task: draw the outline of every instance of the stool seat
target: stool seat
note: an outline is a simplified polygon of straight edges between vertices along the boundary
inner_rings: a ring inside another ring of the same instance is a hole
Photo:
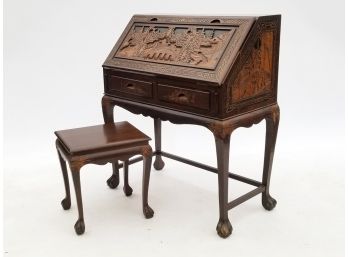
[[[123,122],[112,123],[65,130],[57,131],[55,133],[59,140],[70,154],[78,154],[97,151],[101,150],[105,151],[109,149],[122,148],[129,146],[133,146],[142,145],[152,139],[126,121],[121,121]]]
[[[128,172],[129,158],[135,155],[142,155],[143,161],[142,205],[145,218],[153,218],[154,212],[148,204],[148,190],[153,151],[148,141],[152,139],[126,121],[123,122],[111,123],[93,126],[57,131],[55,133],[57,137],[56,142],[56,146],[63,176],[66,196],[61,203],[64,210],[70,209],[71,205],[71,201],[69,181],[67,171],[66,160],[68,163],[71,171],[77,203],[78,211],[78,219],[74,226],[76,234],[80,235],[84,233],[85,228],[81,190],[80,175],[80,169],[87,164],[94,164],[103,165],[107,163],[112,163],[113,169],[113,174],[107,181],[108,186],[113,189],[117,187],[119,183],[118,168],[118,161],[123,161],[124,175],[124,185],[123,190],[126,196],[130,196],[133,190],[128,183]]]

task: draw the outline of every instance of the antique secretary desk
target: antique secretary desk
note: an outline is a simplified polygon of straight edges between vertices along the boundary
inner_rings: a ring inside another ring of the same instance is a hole
[[[218,174],[219,198],[219,220],[216,228],[218,235],[225,238],[231,234],[232,227],[228,217],[228,210],[261,193],[263,207],[268,210],[273,210],[277,201],[270,196],[269,189],[273,157],[279,120],[279,108],[277,102],[277,85],[280,27],[281,15],[254,17],[202,17],[134,15],[103,65],[105,94],[101,100],[105,123],[114,122],[113,113],[114,106],[119,106],[133,113],[152,117],[154,121],[155,141],[155,155],[154,169],[161,170],[164,166],[162,156],[186,163]],[[161,146],[161,121],[167,121],[177,124],[192,124],[204,126],[212,132],[215,138],[217,159],[217,168],[200,163],[162,151]],[[264,119],[266,120],[266,135],[263,174],[261,182],[229,172],[229,153],[231,133],[239,127],[250,127]],[[232,201],[228,201],[228,182],[229,178],[253,185],[255,189]],[[117,186],[119,179],[118,169],[121,165],[114,162],[112,175],[108,181],[109,186]],[[131,164],[141,159],[137,158],[130,161]]]

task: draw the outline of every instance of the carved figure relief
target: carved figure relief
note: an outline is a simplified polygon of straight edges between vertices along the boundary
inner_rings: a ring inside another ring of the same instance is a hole
[[[120,46],[115,56],[123,58],[165,63],[175,64],[194,67],[211,69],[215,68],[228,42],[235,30],[234,28],[201,27],[191,26],[163,26],[135,25]]]
[[[232,87],[231,94],[232,102],[237,102],[271,91],[272,64],[273,38],[273,31],[264,31],[261,36],[256,42],[254,48],[240,72],[238,74],[234,82]]]

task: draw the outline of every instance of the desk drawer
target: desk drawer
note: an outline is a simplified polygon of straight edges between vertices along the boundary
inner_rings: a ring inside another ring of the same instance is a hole
[[[151,98],[152,96],[152,83],[138,80],[122,78],[123,77],[115,76],[112,75],[108,77],[108,82],[107,87],[111,92],[115,91],[131,95],[141,96],[142,97]]]
[[[159,84],[158,87],[158,100],[178,105],[196,108],[203,110],[210,110],[210,92],[188,89],[181,88],[167,85]]]

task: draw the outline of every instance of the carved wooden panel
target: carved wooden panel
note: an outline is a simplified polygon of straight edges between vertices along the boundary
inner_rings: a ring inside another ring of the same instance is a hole
[[[154,16],[146,15],[135,15],[129,23],[106,60],[103,66],[105,68],[117,68],[132,71],[144,72],[154,74],[158,74],[180,78],[189,78],[221,85],[230,69],[247,35],[255,20],[255,17],[222,17],[166,16],[158,15]]]
[[[227,88],[225,101],[225,116],[229,116],[232,113],[237,113],[246,111],[276,102],[277,91],[278,69],[279,44],[280,34],[280,16],[264,16],[258,18],[255,24],[251,30],[245,44],[242,49],[226,81]]]
[[[252,51],[243,67],[237,76],[233,84],[231,92],[231,96],[233,103],[237,102],[271,91],[272,66],[273,48],[273,31],[264,31],[261,36],[256,42]]]
[[[154,62],[174,64],[184,66],[190,66],[209,69],[215,69],[216,66],[231,37],[236,30],[232,27],[219,27],[209,26],[201,27],[197,26],[151,25],[138,23],[134,25],[122,43],[115,56],[121,58],[150,61]]]

